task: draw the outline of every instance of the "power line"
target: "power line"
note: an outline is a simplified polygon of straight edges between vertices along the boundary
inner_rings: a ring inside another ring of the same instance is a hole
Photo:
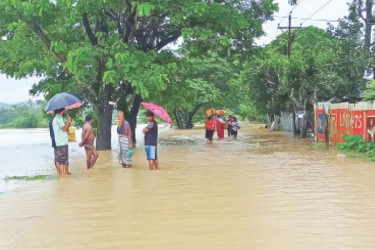
[[[292,17],[292,19],[301,20],[317,21],[332,22],[340,22],[337,20],[324,19],[320,19],[304,18],[296,17]],[[289,16],[287,16],[274,16],[276,17],[285,18]]]
[[[294,8],[291,8],[288,12],[289,14],[293,13],[291,12],[296,9],[304,0],[297,1],[297,4],[292,7]],[[281,20],[279,20],[279,24],[278,26],[280,26],[280,24],[284,19],[289,17],[289,15],[287,16],[285,15],[281,17]],[[279,28],[277,27],[275,32],[275,36],[277,36],[277,31],[278,33]]]
[[[293,11],[293,10],[299,6],[300,6],[300,4],[305,0],[300,0],[300,2],[299,0],[295,6],[292,6],[294,7],[285,14],[290,13]],[[286,18],[288,18],[288,16],[286,15],[284,16],[283,16],[281,20],[278,22],[280,23]]]
[[[308,17],[308,19],[312,17],[324,8],[331,2],[334,0],[328,0],[325,4],[316,11],[311,15]],[[302,21],[302,25],[305,21],[306,23],[306,19],[303,23]]]

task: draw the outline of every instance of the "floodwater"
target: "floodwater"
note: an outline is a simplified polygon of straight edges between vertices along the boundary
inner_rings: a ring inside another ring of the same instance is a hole
[[[51,175],[44,180],[30,181],[3,180],[0,196],[0,249],[216,249],[375,249],[375,164],[366,160],[345,158],[334,150],[321,149],[325,145],[315,143],[310,139],[298,140],[283,132],[271,132],[256,125],[243,124],[237,140],[227,138],[210,144],[205,142],[202,129],[176,131],[171,129],[165,129],[160,132],[159,157],[161,170],[149,172],[141,142],[135,152],[133,168],[129,169],[120,168],[117,158],[117,140],[113,138],[114,151],[101,152],[94,171],[86,171],[83,149],[73,143],[70,147],[72,176],[58,181],[52,162],[53,156],[47,130],[0,130],[0,170],[3,177],[7,176],[40,174]]]

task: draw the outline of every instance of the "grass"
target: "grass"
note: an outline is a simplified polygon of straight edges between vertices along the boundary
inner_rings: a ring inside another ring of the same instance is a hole
[[[34,176],[11,176],[5,177],[5,179],[6,181],[15,180],[29,181],[44,180],[48,177],[50,176],[48,175],[36,175]]]
[[[6,129],[15,128],[14,125],[10,124],[0,124],[0,129]]]
[[[313,148],[314,150],[325,151],[329,149],[329,145],[325,143],[321,143],[317,142],[319,143],[313,143]]]
[[[351,158],[362,159],[371,161],[375,161],[375,158],[371,157],[370,157],[365,153],[353,151],[341,151],[343,150],[339,151],[344,154],[347,158]]]

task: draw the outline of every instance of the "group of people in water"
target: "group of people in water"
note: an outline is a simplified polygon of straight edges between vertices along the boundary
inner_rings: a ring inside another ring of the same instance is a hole
[[[227,129],[228,138],[229,137],[234,136],[232,137],[237,138],[238,131],[240,128],[237,118],[235,116],[229,115],[226,119],[225,117],[221,118],[220,114],[215,116],[208,116],[205,125],[206,131],[205,136],[208,141],[212,141],[213,139],[214,132],[216,131],[219,139],[223,139],[224,137],[224,130]]]
[[[59,176],[65,176],[70,174],[69,169],[69,162],[68,131],[71,124],[71,118],[68,114],[65,119],[66,110],[65,108],[54,111],[55,116],[50,122],[50,134],[55,157],[55,165]],[[123,111],[119,111],[117,116],[118,122],[117,131],[119,142],[119,161],[123,168],[128,168],[132,166],[132,157],[134,153],[133,149],[134,145],[132,137],[132,130],[128,121],[125,120]],[[227,129],[228,137],[237,138],[237,133],[240,128],[237,117],[230,115],[226,118],[216,114],[216,116],[209,116],[205,124],[206,130],[205,136],[209,141],[213,141],[214,132],[216,131],[219,139],[224,139],[224,130]],[[158,126],[153,113],[149,111],[146,116],[148,123],[146,127],[142,130],[145,135],[144,140],[145,149],[150,170],[158,169],[159,166],[157,150]],[[86,164],[88,170],[93,169],[99,155],[94,145],[95,135],[92,125],[94,119],[91,115],[87,115],[85,124],[82,129],[81,141],[79,146],[84,148],[86,153]]]
[[[68,114],[64,122],[64,116],[66,112],[65,108],[54,111],[54,118],[50,120],[49,126],[52,143],[52,147],[54,148],[55,164],[59,177],[65,176],[70,174],[69,169],[69,162],[68,131],[71,124],[71,118]],[[118,123],[117,132],[119,140],[119,160],[121,165],[125,168],[131,167],[132,163],[132,157],[134,153],[133,149],[132,130],[128,122],[124,118],[124,114],[122,111],[118,111],[117,120],[118,118]],[[150,170],[158,169],[159,165],[157,152],[158,125],[153,114],[150,110],[146,116],[148,122],[147,126],[143,128],[143,132],[145,135],[145,149]],[[95,135],[92,125],[94,120],[91,115],[87,115],[85,120],[87,120],[82,129],[81,141],[79,144],[80,147],[84,147],[86,154],[86,159],[87,169],[92,170],[99,155],[94,145]]]

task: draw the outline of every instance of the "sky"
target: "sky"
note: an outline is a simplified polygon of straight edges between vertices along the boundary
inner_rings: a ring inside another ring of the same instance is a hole
[[[337,21],[337,19],[342,18],[348,14],[348,7],[347,3],[351,0],[298,0],[298,5],[294,6],[288,5],[288,0],[276,0],[279,5],[279,11],[275,15],[275,20],[267,22],[263,26],[266,36],[256,40],[256,45],[264,45],[269,43],[282,33],[282,31],[278,29],[278,23],[281,26],[288,26],[288,16],[291,10],[292,12],[292,26],[299,26],[306,27],[311,25],[325,29],[327,28],[327,20]],[[0,102],[13,104],[26,101],[32,97],[28,93],[32,85],[38,81],[38,78],[30,78],[18,80],[12,79],[0,74]],[[39,99],[42,97],[32,98],[34,99]],[[338,22],[331,22],[335,25]],[[313,19],[311,20],[303,20],[306,19]]]
[[[297,0],[298,5],[291,6],[288,4],[288,0],[276,0],[279,4],[279,12],[274,14],[274,20],[266,22],[263,26],[263,30],[265,31],[266,35],[256,41],[257,45],[264,45],[270,42],[283,32],[282,30],[278,29],[278,24],[282,27],[288,26],[288,15],[292,10],[292,26],[302,27],[315,26],[323,29],[327,29],[327,20],[331,21],[331,24],[336,25],[338,19],[348,15],[348,4],[351,0]],[[312,19],[310,20],[304,20],[306,19]]]
[[[34,83],[36,83],[41,79],[34,77],[18,80],[11,78],[7,78],[6,75],[0,74],[0,103],[16,104],[31,99],[35,100],[36,99],[41,99],[41,97],[36,97],[36,98],[29,95],[29,91]]]

